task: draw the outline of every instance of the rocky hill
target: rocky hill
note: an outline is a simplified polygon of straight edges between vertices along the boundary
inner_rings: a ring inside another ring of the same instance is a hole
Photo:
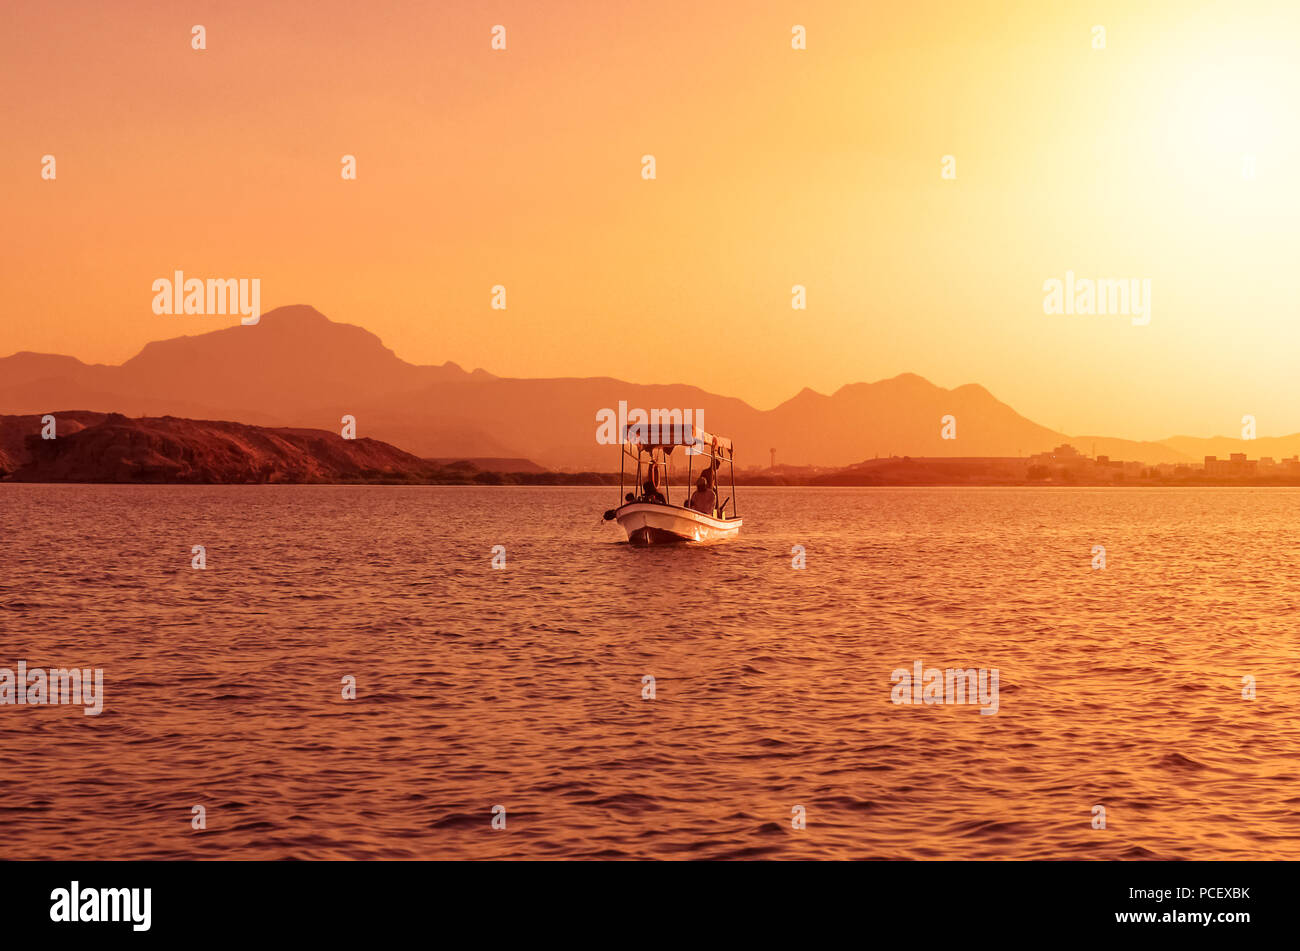
[[[55,439],[42,438],[42,416],[0,416],[0,479],[28,482],[147,483],[324,483],[379,482],[413,483],[439,481],[446,468],[372,438],[349,439],[323,430],[259,427],[242,423],[161,417],[132,419],[118,414],[72,411],[54,413]]]

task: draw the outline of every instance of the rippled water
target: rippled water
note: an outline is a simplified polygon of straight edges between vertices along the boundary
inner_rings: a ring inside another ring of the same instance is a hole
[[[598,515],[616,502],[613,488],[0,486],[0,665],[103,667],[106,709],[96,718],[75,707],[0,706],[0,857],[441,858],[553,857],[1118,858],[1300,858],[1300,635],[1297,630],[1300,491],[1281,489],[741,489],[742,539],[721,546],[633,549]],[[919,661],[928,667],[997,667],[1001,686],[996,716],[969,705],[894,705],[890,673]],[[207,570],[191,569],[192,545],[206,545]],[[192,806],[205,806],[207,830],[191,829]],[[491,568],[492,546],[506,546],[506,569]],[[1093,545],[1106,546],[1106,569],[1092,570]],[[491,828],[493,806],[505,806],[506,829]],[[791,568],[794,545],[806,548],[806,569]],[[1106,807],[1106,829],[1092,829],[1094,805]],[[340,696],[346,675],[356,677],[356,700]],[[806,809],[807,828],[792,829],[793,807]],[[1245,675],[1256,679],[1256,699],[1242,699]],[[642,699],[644,675],[655,677],[655,699]]]

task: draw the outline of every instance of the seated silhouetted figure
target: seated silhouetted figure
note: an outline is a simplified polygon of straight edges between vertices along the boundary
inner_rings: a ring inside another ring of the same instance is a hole
[[[697,511],[711,516],[715,516],[716,495],[709,485],[709,480],[705,475],[701,475],[697,481],[696,490],[688,502],[688,506]]]
[[[647,502],[662,503],[666,503],[666,498],[659,489],[659,483],[660,479],[658,469],[652,464],[648,471],[646,480],[643,484],[643,494],[642,501]]]

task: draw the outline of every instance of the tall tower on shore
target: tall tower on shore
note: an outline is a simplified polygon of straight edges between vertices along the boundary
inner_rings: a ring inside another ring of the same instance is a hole
[[[776,462],[775,464],[776,449],[771,447],[769,451],[770,453],[771,463],[770,467],[774,469]]]

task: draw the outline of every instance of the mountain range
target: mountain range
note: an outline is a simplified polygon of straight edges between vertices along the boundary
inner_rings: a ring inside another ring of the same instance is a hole
[[[1203,455],[1245,451],[1278,457],[1300,452],[1300,435],[1255,439],[1175,437],[1158,442],[1140,442],[1093,435],[1071,436],[1034,423],[975,383],[945,390],[910,372],[878,382],[849,384],[829,396],[806,389],[771,410],[759,410],[740,400],[689,384],[634,384],[606,377],[532,379],[499,377],[480,369],[467,371],[451,361],[438,366],[415,365],[399,358],[373,334],[358,326],[335,322],[308,306],[295,304],[264,313],[259,323],[153,342],[121,365],[89,365],[69,356],[21,352],[0,359],[0,414],[35,415],[70,408],[129,416],[222,420],[284,429],[303,428],[340,432],[342,416],[355,416],[357,437],[374,437],[424,459],[507,458],[531,460],[553,469],[607,471],[617,465],[617,449],[596,443],[597,412],[625,401],[630,408],[704,409],[704,427],[734,438],[739,466],[767,466],[772,447],[780,464],[837,467],[884,455],[981,457],[1028,455],[1070,442],[1082,451],[1150,463],[1199,461]],[[941,419],[954,416],[957,439],[943,439]]]

